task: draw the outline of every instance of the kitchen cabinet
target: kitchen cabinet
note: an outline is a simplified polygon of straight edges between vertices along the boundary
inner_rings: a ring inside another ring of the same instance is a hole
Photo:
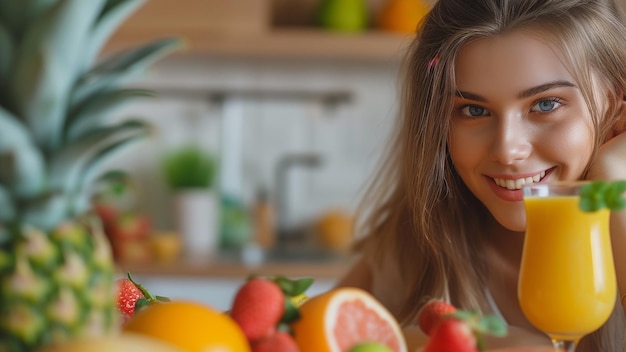
[[[290,23],[285,25],[272,20],[272,14],[280,13],[271,8],[273,3],[280,3],[280,0],[186,0],[179,2],[168,0],[150,0],[133,14],[112,37],[105,49],[104,54],[158,38],[175,36],[184,39],[188,46],[177,55],[202,55],[252,58],[289,59],[385,61],[398,61],[409,43],[413,35],[378,31],[373,29],[357,33],[342,33],[332,32],[313,26],[309,22],[302,25]],[[311,1],[307,0],[308,4],[311,8]],[[286,16],[283,11],[281,18]]]

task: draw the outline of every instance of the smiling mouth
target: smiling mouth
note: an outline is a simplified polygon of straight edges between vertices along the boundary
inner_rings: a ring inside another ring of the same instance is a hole
[[[506,189],[511,190],[520,190],[523,186],[528,185],[539,182],[545,177],[546,173],[545,171],[541,171],[540,173],[531,177],[522,178],[516,179],[511,179],[493,178],[494,182],[499,186]]]

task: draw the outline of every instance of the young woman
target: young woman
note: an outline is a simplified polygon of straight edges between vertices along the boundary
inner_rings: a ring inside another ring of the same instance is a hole
[[[517,283],[525,225],[525,215],[520,188],[527,183],[588,179],[626,179],[626,23],[611,0],[439,0],[425,19],[408,53],[401,118],[387,160],[363,203],[371,206],[364,221],[364,237],[357,246],[362,257],[339,285],[361,287],[373,293],[405,326],[413,323],[419,309],[429,298],[443,298],[462,308],[479,308],[485,313],[500,314],[512,328],[511,344],[550,343],[524,317],[517,300]],[[618,299],[613,315],[601,329],[583,339],[576,351],[622,351],[625,311]],[[626,256],[620,253],[626,246],[626,211],[613,214],[611,220],[612,239],[620,295],[626,293]]]

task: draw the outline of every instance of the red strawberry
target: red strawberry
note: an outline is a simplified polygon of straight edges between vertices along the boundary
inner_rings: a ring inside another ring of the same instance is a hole
[[[118,289],[117,296],[117,307],[119,311],[123,313],[125,317],[129,317],[133,315],[137,301],[140,299],[145,298],[144,294],[141,291],[129,278],[125,278],[117,280]]]
[[[427,303],[423,306],[418,314],[418,324],[421,329],[426,335],[430,335],[431,332],[436,325],[442,320],[444,316],[454,313],[457,309],[452,305],[446,302],[437,300],[432,300]]]
[[[292,336],[287,333],[283,331],[276,331],[276,332],[268,336],[262,338],[255,343],[252,347],[252,352],[299,352],[298,346],[296,344]]]
[[[437,325],[436,325],[432,331],[428,342],[422,352],[478,352],[477,339],[473,332],[471,327],[464,321],[454,318],[446,318]]]
[[[244,284],[238,291],[235,296],[230,313],[232,318],[236,321],[250,342],[254,342],[265,336],[271,334],[275,329],[285,310],[285,297],[280,287],[272,281],[260,278],[253,278]]]

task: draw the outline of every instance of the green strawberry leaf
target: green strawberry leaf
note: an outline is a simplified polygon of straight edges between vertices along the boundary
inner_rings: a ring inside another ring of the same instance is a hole
[[[135,306],[133,311],[136,312],[137,312],[148,306],[150,303],[148,299],[144,298],[141,298],[136,301]]]
[[[286,296],[290,297],[294,297],[303,293],[311,286],[315,279],[311,278],[292,279],[282,276],[277,276],[272,279],[281,289]]]
[[[594,212],[603,208],[607,208],[612,211],[617,211],[626,208],[626,199],[623,198],[623,195],[626,190],[626,180],[608,182],[602,181],[594,181],[584,185],[581,188],[579,205],[580,209],[586,212]]]
[[[489,334],[495,336],[507,336],[507,326],[505,322],[499,317],[494,315],[490,315],[481,318],[476,326],[476,330],[481,333],[485,334]]]
[[[294,322],[300,318],[300,313],[298,309],[294,303],[288,298],[286,299],[285,300],[285,309],[283,315],[280,320],[281,323],[289,324]]]

